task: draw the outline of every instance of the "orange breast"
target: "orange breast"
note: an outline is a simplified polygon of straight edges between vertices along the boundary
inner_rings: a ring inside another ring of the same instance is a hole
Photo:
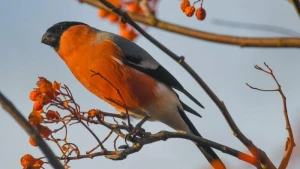
[[[91,92],[120,110],[124,109],[124,104],[115,88],[119,90],[124,100],[126,105],[129,110],[138,110],[146,105],[156,99],[155,91],[157,86],[156,80],[145,74],[123,64],[119,63],[117,59],[121,59],[123,58],[120,48],[110,41],[103,41],[98,44],[94,45],[93,32],[90,32],[91,36],[84,36],[87,38],[85,43],[83,43],[77,48],[69,52],[62,49],[71,49],[70,45],[77,46],[73,42],[67,43],[67,38],[61,38],[61,45],[63,44],[67,46],[60,46],[60,51],[57,52],[65,61],[68,66],[77,79]],[[97,72],[107,79],[107,80],[98,75],[92,77],[93,73],[90,70]],[[81,42],[85,40],[80,39]]]

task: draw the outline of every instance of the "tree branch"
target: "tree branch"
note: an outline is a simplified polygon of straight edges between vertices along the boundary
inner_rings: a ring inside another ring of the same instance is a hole
[[[209,87],[200,77],[186,62],[183,62],[182,65],[192,76],[204,90],[209,96],[217,106],[223,115],[228,124],[233,132],[233,135],[237,137],[248,149],[251,153],[253,155],[260,161],[261,165],[268,166],[269,169],[274,169],[276,168],[269,158],[268,157],[265,152],[260,149],[249,139],[242,133],[231,116],[225,105],[223,101],[221,101]]]
[[[0,92],[0,103],[3,107],[18,123],[29,135],[29,136],[33,137],[39,147],[43,153],[47,158],[48,159],[50,164],[56,169],[64,169],[63,165],[58,161],[53,152],[40,135],[31,125],[22,115],[10,101]]]
[[[300,1],[298,0],[289,0],[293,5],[294,6],[296,11],[299,17],[300,15]]]
[[[132,20],[146,25],[154,27],[171,32],[183,35],[194,38],[212,42],[224,44],[236,45],[242,47],[271,47],[276,48],[289,47],[293,47],[300,48],[300,38],[287,38],[279,37],[269,38],[247,37],[232,36],[213,33],[197,30],[160,20],[152,16],[144,16],[139,14],[128,12],[128,14]],[[113,12],[103,5],[101,0],[79,0],[79,1],[107,11]]]
[[[155,39],[142,29],[139,25],[134,22],[126,12],[122,11],[122,9],[118,8],[117,8],[113,5],[105,0],[98,0],[102,3],[113,12],[122,17],[122,19],[133,27],[138,31],[150,41],[164,52],[169,56],[180,64],[198,83],[204,90],[217,106],[222,113],[227,122],[231,128],[234,134],[248,149],[259,161],[261,164],[261,166],[265,166],[269,168],[270,169],[274,169],[276,168],[264,151],[263,151],[254,145],[251,140],[250,140],[241,132],[232,118],[225,105],[214,93],[196,72],[184,61],[184,57],[182,56],[180,57],[178,56]],[[259,166],[257,166],[257,168],[262,168]]]
[[[145,145],[160,141],[165,141],[169,139],[175,138],[179,138],[189,140],[194,142],[199,143],[204,146],[209,146],[223,152],[224,153],[231,155],[239,159],[248,163],[256,166],[257,162],[256,158],[234,149],[218,143],[191,134],[180,132],[175,132],[161,131],[155,134],[146,133],[144,137],[138,138],[131,138],[130,140],[133,144],[132,146],[127,148],[124,150],[108,151],[104,151],[71,157],[60,157],[57,159],[64,160],[75,160],[85,158],[93,158],[99,156],[105,156],[110,159],[117,160],[121,160],[125,159],[128,155],[138,152]],[[124,135],[119,135],[117,132],[116,134],[121,137],[124,137]],[[111,128],[110,128],[113,132],[117,129]],[[127,125],[127,129],[129,132],[129,129]]]
[[[270,91],[275,92],[273,91],[279,92],[279,93],[281,96],[283,104],[283,111],[285,119],[286,125],[286,129],[288,132],[288,136],[286,144],[285,154],[283,158],[279,167],[279,169],[283,169],[287,168],[291,155],[293,150],[296,145],[295,143],[293,134],[292,129],[290,124],[288,115],[286,98],[282,90],[281,86],[278,81],[274,74],[272,69],[265,63],[264,64],[268,70],[264,69],[257,65],[255,65],[255,67],[256,69],[265,73],[271,76],[276,83],[277,87],[277,89],[269,90],[261,89],[253,87],[248,84],[247,85],[252,89],[260,91]]]
[[[234,149],[218,143],[184,132],[171,132],[163,131],[153,134],[146,132],[141,127],[144,122],[150,118],[147,116],[135,126],[132,132],[132,126],[126,125],[126,123],[119,124],[115,118],[115,114],[109,113],[101,114],[104,113],[100,110],[92,109],[87,112],[93,111],[95,115],[91,114],[82,112],[73,112],[74,109],[72,105],[78,105],[75,100],[71,95],[71,91],[66,86],[62,89],[68,90],[68,94],[63,96],[65,99],[71,97],[68,102],[73,103],[63,105],[62,109],[68,112],[72,112],[62,118],[56,119],[50,119],[45,122],[50,123],[58,123],[57,119],[58,120],[64,123],[64,126],[72,121],[79,123],[86,127],[83,121],[87,123],[99,125],[99,124],[105,127],[110,130],[109,134],[103,139],[103,141],[96,146],[91,150],[87,151],[85,155],[81,155],[77,145],[73,144],[77,153],[71,157],[72,151],[66,155],[62,147],[58,142],[63,140],[67,144],[71,144],[66,139],[64,140],[52,137],[51,141],[54,141],[59,148],[61,149],[63,156],[57,158],[65,161],[65,166],[71,160],[86,158],[93,158],[97,156],[105,156],[110,159],[117,160],[123,160],[129,155],[138,151],[145,145],[160,141],[165,141],[171,138],[177,138],[186,139],[200,144],[205,146],[209,146],[214,148],[225,153],[233,156],[241,160],[253,165],[257,166],[259,164],[256,158]],[[106,149],[103,149],[99,152],[91,153],[96,149],[102,145],[112,134],[113,131],[117,136],[113,143],[115,151],[110,151]],[[126,144],[117,148],[116,141],[119,137],[123,138]],[[110,117],[114,119],[115,124],[108,122],[104,121],[104,117]],[[129,147],[127,141],[133,142],[133,145]],[[59,104],[50,104],[58,108]],[[53,131],[59,131],[63,127],[59,127],[60,128]],[[62,100],[57,97],[53,100]],[[95,137],[99,138],[92,133],[94,132],[89,132]],[[97,117],[97,121],[92,119]],[[67,120],[67,124],[63,121]]]

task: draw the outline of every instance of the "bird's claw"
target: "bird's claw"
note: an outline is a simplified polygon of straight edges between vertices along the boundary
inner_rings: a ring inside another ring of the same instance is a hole
[[[136,137],[137,136],[142,137],[144,136],[146,132],[145,133],[145,129],[142,128],[142,125],[151,117],[147,115],[144,119],[142,119],[134,128],[131,124],[129,127],[129,132],[125,137],[125,141],[130,139],[131,140],[135,139]]]
[[[126,133],[125,140],[131,140],[131,141],[135,139],[137,136],[142,137],[144,136],[145,131],[146,130],[140,127],[142,126],[138,126],[138,125],[134,127],[131,126],[129,129],[129,133],[127,135]]]

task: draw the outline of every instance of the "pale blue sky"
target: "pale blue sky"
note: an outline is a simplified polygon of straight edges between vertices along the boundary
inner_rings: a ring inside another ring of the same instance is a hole
[[[274,88],[275,84],[269,76],[257,71],[253,68],[254,64],[262,65],[265,61],[272,67],[286,94],[290,118],[295,134],[299,136],[300,102],[300,66],[299,49],[286,49],[242,48],[197,40],[152,28],[146,30],[177,54],[186,56],[186,60],[226,104],[229,111],[240,128],[254,143],[265,151],[278,167],[282,157],[287,134],[283,117],[281,99],[277,93],[263,93],[251,90],[245,85],[246,82],[262,88]],[[68,85],[83,110],[97,108],[107,111],[116,112],[114,109],[87,91],[72,75],[67,67],[51,48],[40,43],[41,36],[47,28],[57,22],[69,20],[84,22],[99,29],[118,33],[118,27],[98,18],[96,9],[73,0],[63,0],[25,1],[10,0],[2,2],[0,9],[0,36],[1,55],[0,66],[0,89],[17,107],[27,118],[32,108],[32,102],[28,97],[30,91],[34,87],[38,76],[43,76],[52,81],[56,80]],[[203,22],[199,22],[194,18],[186,18],[179,9],[180,1],[165,0],[159,3],[158,12],[158,18],[202,30],[227,34],[245,36],[287,36],[278,33],[245,29],[238,29],[219,26],[212,23],[214,18],[251,23],[272,25],[296,31],[300,29],[300,21],[292,5],[284,0],[266,0],[240,1],[236,0],[218,1],[205,1],[204,6],[207,12],[207,19]],[[139,152],[130,156],[125,160],[116,162],[102,157],[71,162],[72,169],[80,169],[85,167],[94,168],[150,169],[154,168],[191,169],[199,169],[209,165],[193,143],[183,140],[175,139],[146,146]],[[209,98],[190,76],[178,65],[162,52],[143,37],[139,37],[136,43],[145,49],[175,76],[207,109],[202,110],[186,99],[182,99],[203,115],[202,119],[189,115],[196,127],[205,137],[243,151],[247,150],[233,135],[221,114]],[[29,145],[28,136],[7,113],[0,109],[2,116],[2,121],[0,125],[1,138],[0,145],[2,152],[0,156],[1,168],[12,169],[21,168],[19,161],[20,157],[26,153],[41,156],[40,150]],[[74,126],[69,139],[82,146],[83,152],[93,147],[97,143],[80,126]],[[236,168],[250,166],[218,151],[220,156],[229,167]],[[172,130],[166,126],[158,123],[147,123],[144,127],[149,131]],[[97,134],[103,138],[107,130],[97,126]],[[292,165],[290,169],[297,169],[296,165]],[[295,141],[300,145],[300,140]]]

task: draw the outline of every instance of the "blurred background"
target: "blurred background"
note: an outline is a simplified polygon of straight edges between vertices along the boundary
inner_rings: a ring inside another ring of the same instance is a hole
[[[268,89],[274,89],[276,85],[271,77],[254,69],[255,64],[263,66],[263,62],[268,63],[273,70],[282,87],[287,99],[290,119],[295,135],[296,143],[300,144],[300,65],[299,49],[291,48],[280,49],[268,48],[245,48],[203,41],[149,27],[146,31],[179,55],[184,55],[186,60],[207,83],[225,104],[239,127],[255,144],[266,152],[277,167],[284,154],[284,149],[287,136],[282,109],[282,101],[280,95],[274,92],[263,93],[249,89],[245,84],[247,82],[257,87]],[[60,21],[80,21],[102,30],[118,33],[118,27],[98,17],[96,8],[71,0],[23,1],[11,0],[2,2],[0,9],[0,46],[1,51],[0,60],[0,90],[12,101],[26,118],[31,111],[33,103],[29,98],[29,92],[34,88],[39,76],[68,85],[82,110],[87,110],[94,108],[116,113],[113,108],[87,91],[73,76],[65,64],[51,48],[40,43],[41,37],[47,28]],[[299,36],[300,20],[293,6],[287,0],[243,1],[232,0],[222,1],[205,1],[204,6],[208,15],[204,22],[197,21],[195,17],[188,18],[181,12],[179,0],[175,1],[166,0],[158,2],[157,18],[196,29],[217,33],[240,36],[263,37]],[[72,169],[80,169],[84,167],[95,168],[150,169],[154,168],[191,169],[209,168],[209,164],[192,142],[179,139],[172,139],[165,142],[159,142],[146,146],[139,152],[129,156],[124,161],[114,161],[101,157],[90,159],[78,160],[70,162]],[[219,110],[192,78],[177,64],[147,40],[140,36],[134,41],[146,50],[176,77],[188,91],[194,95],[207,109],[200,109],[188,99],[182,96],[183,100],[202,115],[202,119],[189,115],[196,127],[204,137],[242,151],[247,152],[246,148],[235,138]],[[0,158],[2,168],[13,169],[21,168],[20,159],[23,155],[28,153],[38,157],[43,156],[38,148],[31,146],[28,141],[29,137],[24,131],[4,110],[0,108],[1,117],[0,130],[1,135],[0,146],[1,151]],[[79,144],[83,153],[96,145],[96,141],[80,125],[75,125],[70,128],[69,140]],[[229,168],[255,168],[249,165],[223,153],[217,152]],[[254,27],[228,26],[219,20],[271,26],[277,30],[273,31]],[[143,126],[147,131],[156,132],[162,130],[173,130],[162,124],[149,122]],[[299,166],[300,148],[296,146],[289,169],[295,169]],[[102,127],[94,127],[95,133],[103,137],[107,134],[107,130]],[[106,145],[112,148],[112,140]],[[55,152],[59,154],[57,148],[53,146]]]

